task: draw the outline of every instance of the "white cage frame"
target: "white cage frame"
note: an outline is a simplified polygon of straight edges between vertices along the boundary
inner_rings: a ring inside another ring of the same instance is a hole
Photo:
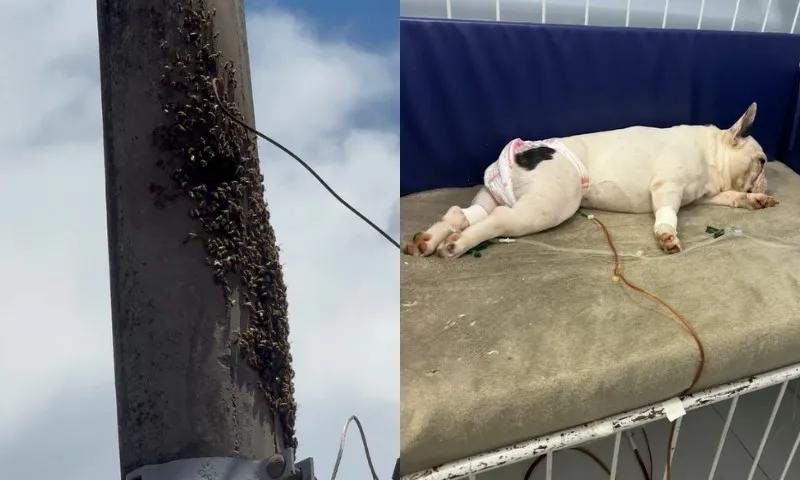
[[[762,25],[760,31],[765,33],[773,2],[773,0],[767,0],[767,5],[765,9]],[[730,28],[731,32],[735,30],[742,0],[735,0],[734,10]],[[585,0],[584,15],[584,20],[583,25],[590,26],[591,0]],[[661,29],[666,27],[670,4],[670,0],[663,0],[664,4],[663,8]],[[702,25],[705,10],[706,0],[700,0],[700,10],[698,16],[696,29],[702,29]],[[541,0],[541,24],[547,24],[547,8],[548,0]],[[796,29],[798,18],[800,15],[800,0],[796,7],[791,28],[789,33],[794,34]],[[495,10],[495,21],[501,21],[501,0],[485,0],[494,2]],[[627,0],[625,22],[625,27],[629,27],[630,23],[632,4],[632,0]],[[452,12],[452,5],[454,0],[444,0],[446,9],[446,19],[454,19]],[[551,3],[556,2],[557,4],[558,0],[550,0]],[[431,0],[431,3],[442,0]]]
[[[497,449],[459,460],[437,467],[403,476],[401,480],[452,480],[464,478],[475,480],[477,474],[486,472],[512,464],[545,456],[546,480],[552,480],[553,462],[553,452],[575,447],[614,435],[614,446],[609,479],[616,480],[620,445],[622,433],[671,416],[675,410],[681,412],[675,422],[675,429],[670,449],[669,464],[673,461],[684,412],[707,407],[726,400],[732,400],[719,440],[708,478],[714,480],[720,457],[740,396],[770,387],[781,385],[746,480],[752,480],[754,476],[780,406],[790,381],[800,378],[800,363],[689,394],[619,414],[513,445]],[[779,480],[785,480],[800,444],[800,430],[797,435],[784,466]],[[773,1],[768,0],[760,30],[765,33]],[[730,30],[735,30],[742,0],[736,0]],[[798,0],[789,34],[795,34],[800,10],[800,0]],[[702,29],[706,0],[701,0],[696,29]],[[661,28],[665,29],[671,0],[664,0]],[[584,25],[591,26],[590,21],[591,0],[585,0]],[[547,24],[547,0],[541,0],[541,24]],[[630,26],[632,0],[627,0],[625,20],[625,28]],[[452,12],[452,0],[430,0],[446,2],[446,19],[454,19]],[[494,0],[496,21],[501,21],[501,0]],[[668,479],[665,467],[663,479]]]

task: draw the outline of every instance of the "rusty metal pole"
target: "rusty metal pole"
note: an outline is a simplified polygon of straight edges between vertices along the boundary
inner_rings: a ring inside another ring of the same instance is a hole
[[[244,462],[236,468],[263,470],[267,478],[287,478],[298,473],[292,456],[295,449],[293,379],[288,343],[285,286],[267,210],[254,138],[224,116],[214,98],[212,80],[219,77],[224,105],[252,126],[254,118],[242,0],[98,0],[98,18],[114,353],[121,471],[123,478],[176,478],[200,467],[225,470]],[[172,461],[172,471],[155,468]]]

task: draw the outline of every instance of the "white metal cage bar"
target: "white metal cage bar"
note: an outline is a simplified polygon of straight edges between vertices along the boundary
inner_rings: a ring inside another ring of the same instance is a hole
[[[625,25],[627,28],[630,24],[631,3],[631,0],[627,0],[626,11],[626,16]]]
[[[800,446],[800,431],[798,431],[798,434],[792,448],[779,480],[785,480],[791,464],[798,449],[798,446]]]
[[[618,431],[615,435],[614,449],[613,452],[611,471],[610,476],[610,480],[616,480],[616,474],[618,466],[619,450],[622,432]]]
[[[718,445],[712,464],[711,470],[709,476],[709,480],[713,480],[719,461],[720,457],[732,420],[734,414],[738,403],[739,397],[737,396],[732,398],[733,399],[721,433]]]
[[[667,460],[667,464],[671,466],[676,448],[683,417],[679,417],[675,422],[674,431],[671,442],[669,446],[669,454]],[[664,470],[663,480],[668,480],[668,470],[666,467]]]
[[[591,0],[586,0],[585,6],[584,19],[584,25],[588,26],[589,24],[590,1]]]
[[[739,11],[740,7],[740,0],[736,0],[736,2],[735,6],[730,30],[733,31],[735,30],[735,26]]]
[[[790,32],[790,33],[794,34],[798,18],[798,14],[800,14],[800,2],[799,0],[795,11],[795,13],[791,27]]]
[[[573,447],[623,431],[666,418],[666,404],[679,401],[686,412],[727,400],[735,399],[739,396],[800,378],[800,364],[796,364],[745,379],[716,386],[697,392],[633,410],[541,437],[459,460],[434,468],[404,476],[402,480],[452,480],[467,477],[471,474],[493,470],[502,466],[527,460],[559,450]],[[765,442],[774,421],[772,416],[761,443]],[[677,439],[679,425],[676,425],[675,439]],[[732,418],[734,406],[728,415]],[[724,431],[726,434],[731,422],[727,421],[728,427]],[[785,386],[781,386],[782,391],[785,392]]]
[[[542,24],[546,24],[546,0],[541,0],[541,22]]]
[[[788,380],[782,383],[781,388],[775,402],[770,416],[758,449],[753,461],[747,480],[752,480],[755,474],[757,467],[765,446],[770,432],[784,395],[788,385]]]
[[[766,7],[762,25],[761,30],[762,34],[765,31],[767,24],[772,4],[772,0],[768,0],[767,6]]]
[[[701,29],[702,21],[705,8],[706,0],[701,0],[700,9],[700,10],[698,14],[697,31]]]
[[[546,480],[552,480],[553,457],[553,451],[549,451],[546,455]]]

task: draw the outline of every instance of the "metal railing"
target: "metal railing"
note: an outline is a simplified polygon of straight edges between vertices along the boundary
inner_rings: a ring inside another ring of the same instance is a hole
[[[512,15],[504,15],[506,6],[513,5],[517,12],[527,8],[529,16],[533,14],[533,9],[538,10],[538,18],[531,17],[530,21],[544,24],[548,23],[548,10],[553,9],[571,9],[575,14],[576,3],[563,0],[541,0],[526,2],[511,0],[401,0],[401,15],[406,16],[454,19],[473,19],[469,16],[459,16],[454,13],[454,5],[468,5],[472,7],[483,6],[488,7],[493,4],[495,21],[519,21]],[[749,24],[756,25],[755,20],[759,18],[760,28],[751,29],[763,32],[767,32],[774,4],[774,0],[729,0],[733,11],[728,24],[731,31],[735,31],[742,23],[743,4],[748,4],[752,7],[745,19]],[[669,0],[626,0],[624,11],[624,27],[639,26],[631,24],[632,14],[654,15],[656,5],[661,2],[660,21],[661,28],[667,28],[669,14],[687,19],[692,14],[677,11]],[[574,20],[567,23],[591,26],[593,9],[600,9],[606,12],[622,12],[622,8],[610,8],[607,1],[585,0],[582,10],[582,22],[577,21],[577,14]],[[696,15],[696,29],[703,29],[709,14],[706,0],[698,0],[699,10]],[[800,0],[795,5],[790,28],[780,29],[785,33],[795,34],[800,10]],[[445,7],[443,12],[434,14],[420,7],[431,7],[439,5]],[[713,29],[720,29],[724,12],[719,11],[714,15],[717,25]],[[777,14],[778,21],[783,21],[790,12],[784,11]],[[565,23],[563,20],[554,23]]]
[[[545,455],[546,479],[552,480],[553,462],[553,452],[582,445],[600,439],[615,435],[613,455],[609,479],[616,480],[621,439],[622,433],[661,419],[669,419],[670,412],[679,411],[671,446],[670,464],[675,454],[684,412],[702,408],[709,408],[714,404],[727,400],[732,400],[718,443],[708,479],[714,480],[720,458],[740,396],[780,384],[779,391],[746,480],[753,479],[789,382],[800,377],[800,363],[791,366],[711,388],[595,421],[590,423],[456,461],[428,470],[404,476],[402,480],[451,480],[463,478],[474,480],[478,474]],[[789,469],[800,445],[800,430],[785,463],[779,480],[786,480]]]

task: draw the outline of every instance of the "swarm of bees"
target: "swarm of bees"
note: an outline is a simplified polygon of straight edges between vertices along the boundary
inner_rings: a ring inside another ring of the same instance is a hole
[[[176,37],[183,40],[180,45],[170,45],[165,41],[160,45],[165,54],[159,95],[167,122],[153,131],[153,140],[165,155],[156,162],[160,167],[171,170],[172,188],[150,185],[150,191],[156,195],[156,205],[163,205],[178,193],[189,198],[193,207],[186,213],[200,226],[196,232],[187,232],[186,241],[203,241],[207,254],[207,263],[229,309],[236,305],[249,313],[249,320],[238,334],[236,344],[247,363],[258,372],[261,381],[259,387],[282,426],[285,446],[296,447],[295,428],[296,405],[294,399],[293,372],[288,340],[289,333],[286,292],[275,239],[263,193],[263,177],[260,172],[255,141],[246,130],[228,118],[217,103],[212,82],[218,76],[225,89],[219,93],[224,106],[238,118],[244,119],[235,102],[230,100],[228,93],[236,90],[236,71],[232,62],[221,63],[221,54],[214,46],[217,34],[212,32],[214,11],[206,9],[203,0],[184,0],[178,6],[183,17]],[[240,293],[234,299],[234,288]]]

